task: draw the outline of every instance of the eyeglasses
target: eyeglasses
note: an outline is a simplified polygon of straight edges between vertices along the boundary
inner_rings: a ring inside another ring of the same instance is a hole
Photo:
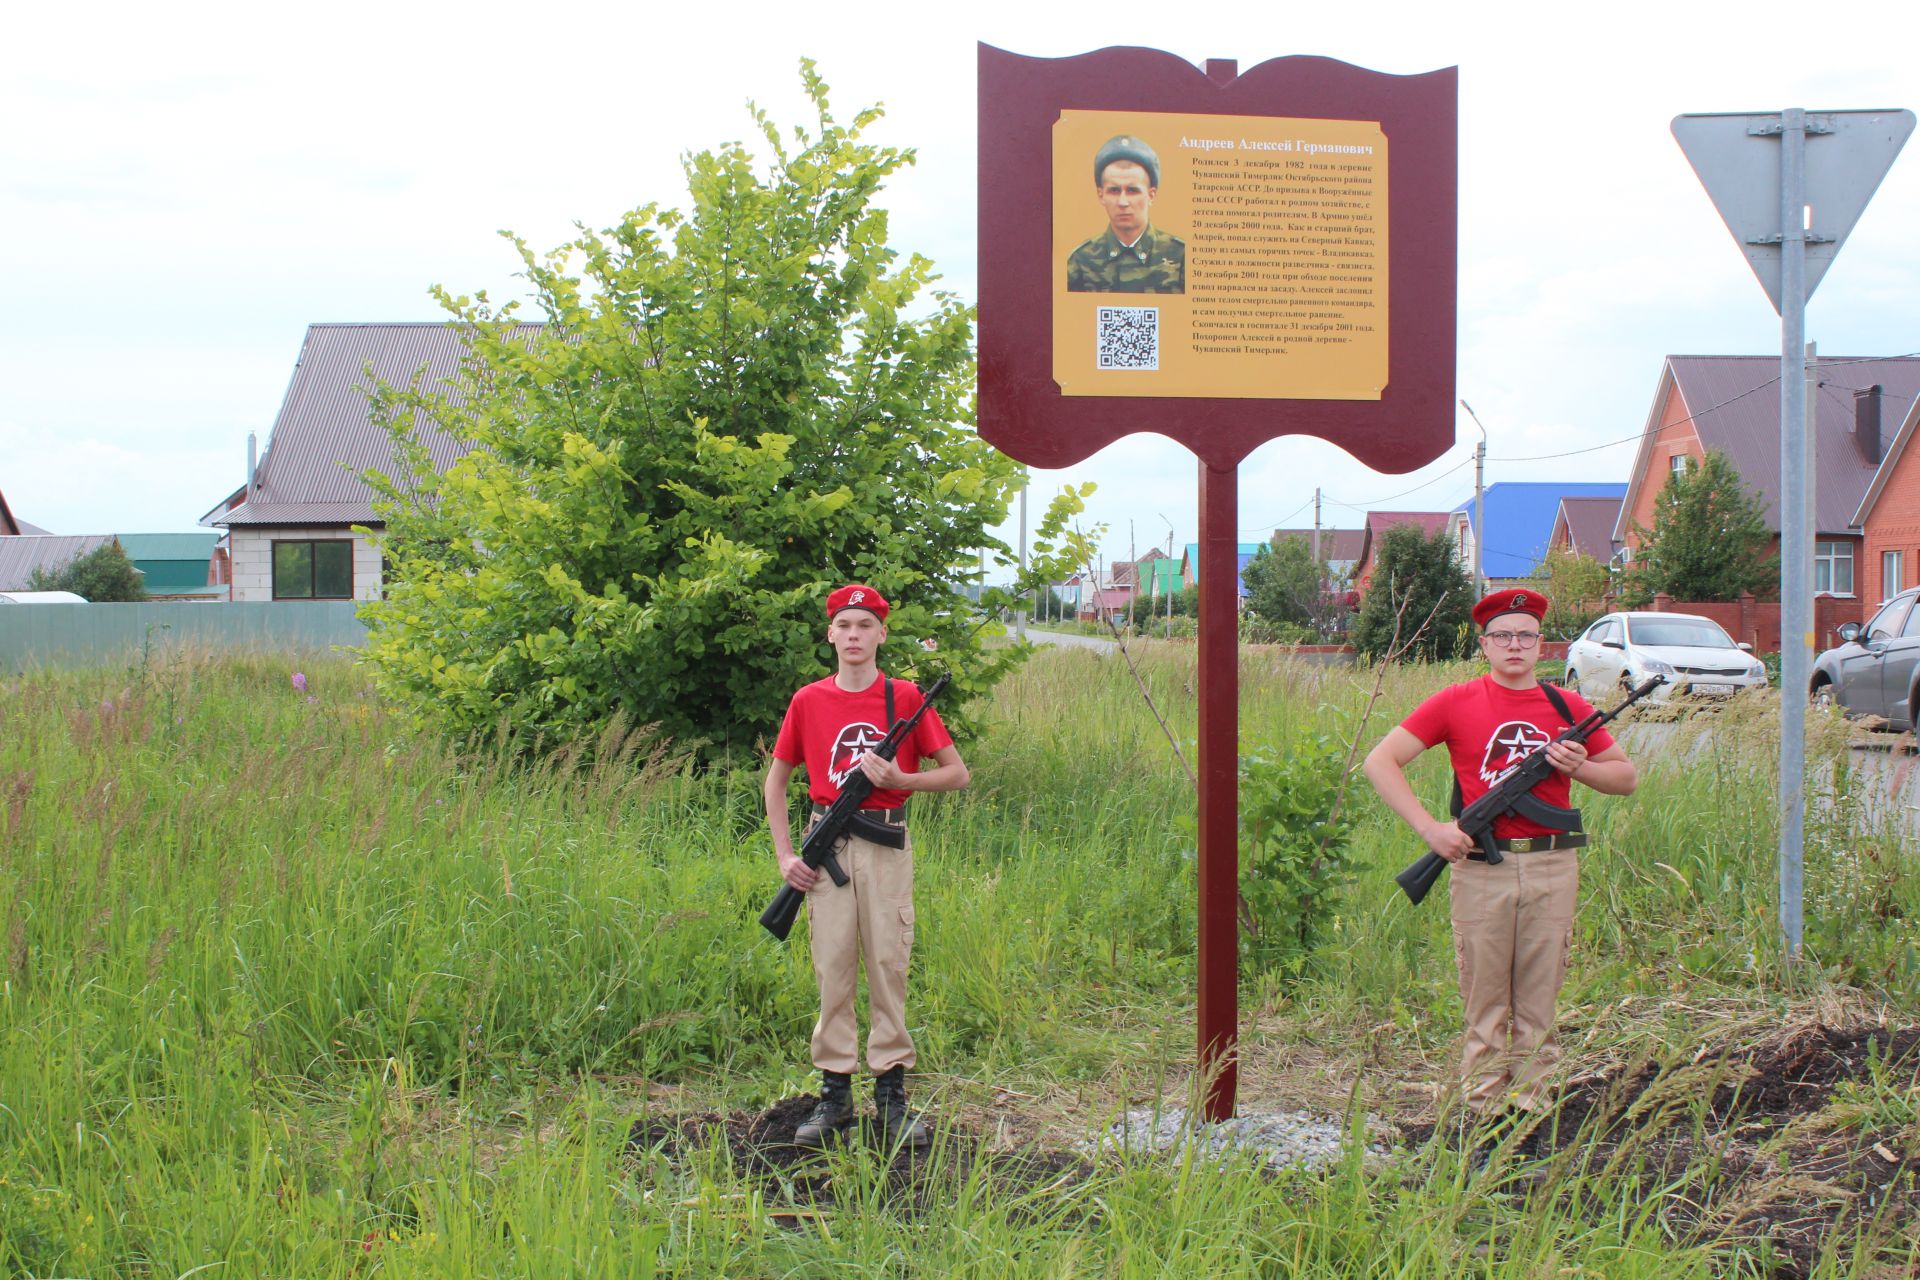
[[[1526,649],[1533,648],[1540,638],[1540,632],[1531,632],[1494,631],[1485,633],[1482,638],[1498,646]]]

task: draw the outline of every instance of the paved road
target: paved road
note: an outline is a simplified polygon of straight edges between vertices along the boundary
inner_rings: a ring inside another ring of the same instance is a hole
[[[1090,649],[1102,653],[1117,652],[1118,646],[1114,640],[1075,632],[1054,632],[1029,628],[1026,634],[1029,641],[1036,644],[1062,647]]]

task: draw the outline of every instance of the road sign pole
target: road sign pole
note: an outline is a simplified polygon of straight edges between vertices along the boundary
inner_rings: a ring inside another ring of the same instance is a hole
[[[1202,460],[1199,465],[1198,806],[1198,1066],[1205,1084],[1204,1115],[1212,1123],[1232,1119],[1237,1091],[1238,717],[1238,640],[1237,467],[1217,468]]]
[[[1811,479],[1808,473],[1805,332],[1807,222],[1806,173],[1806,112],[1796,107],[1780,113],[1781,342],[1781,571],[1782,615],[1781,742],[1779,766],[1779,915],[1789,961],[1798,960],[1802,948],[1805,785],[1805,720],[1811,651],[1813,558]]]

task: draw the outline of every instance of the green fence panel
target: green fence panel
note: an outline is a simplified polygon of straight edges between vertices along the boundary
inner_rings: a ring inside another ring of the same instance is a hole
[[[160,602],[100,604],[0,604],[0,671],[17,672],[35,666],[84,667],[117,663],[182,647],[221,651],[308,652],[361,647],[368,633],[353,601],[281,601],[240,603]]]

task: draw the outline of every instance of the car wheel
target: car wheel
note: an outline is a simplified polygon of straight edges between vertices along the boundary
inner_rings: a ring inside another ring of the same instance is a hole
[[[1824,678],[1818,678],[1812,687],[1809,700],[1811,705],[1822,710],[1831,710],[1838,706],[1831,681]]]
[[[1565,672],[1561,682],[1563,686],[1576,692],[1580,692],[1579,676],[1577,670],[1569,666]]]

